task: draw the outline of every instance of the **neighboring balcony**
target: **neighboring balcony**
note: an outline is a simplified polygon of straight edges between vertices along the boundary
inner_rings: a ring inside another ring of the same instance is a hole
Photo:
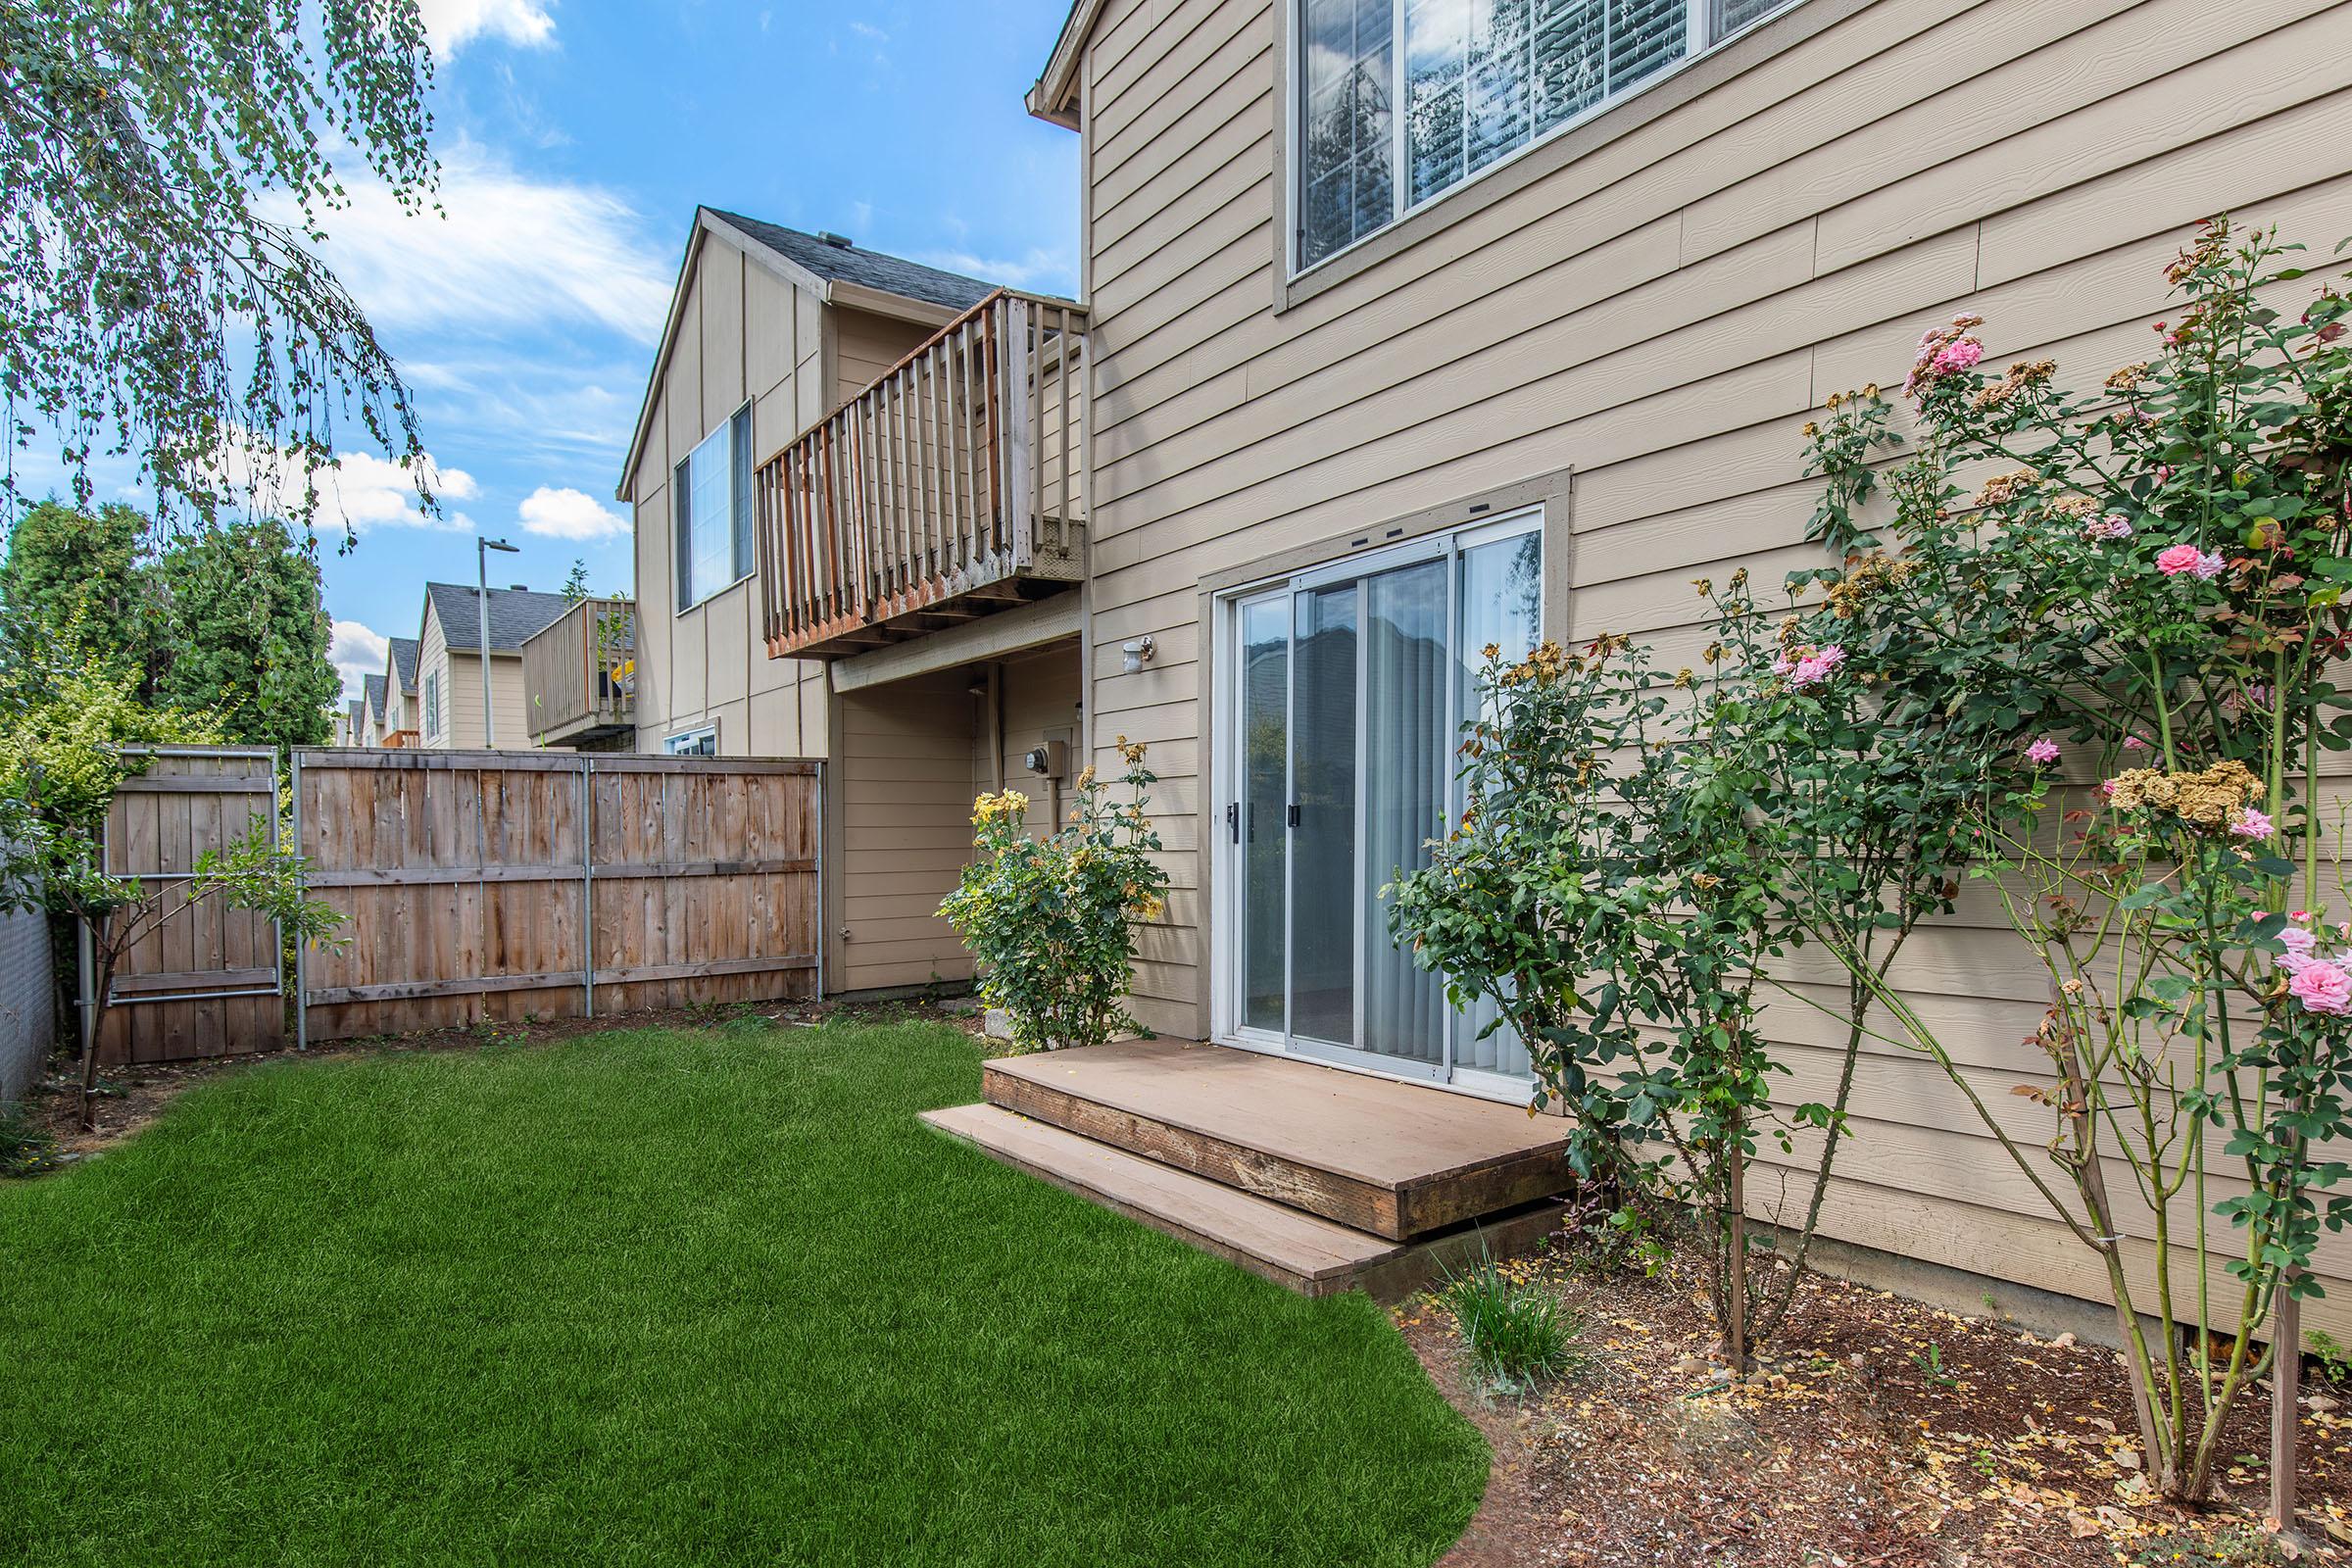
[[[580,601],[521,644],[524,692],[533,743],[542,746],[580,747],[608,741],[635,729],[634,604],[631,600],[591,598]]]
[[[771,657],[834,658],[874,649],[1019,606],[1069,587],[1084,574],[1084,435],[1087,319],[1083,307],[1002,289],[947,324],[884,375],[764,463],[756,476],[760,590],[765,641]]]
[[[410,728],[391,731],[385,734],[382,741],[383,747],[390,749],[413,748],[419,744],[419,732],[416,729]]]

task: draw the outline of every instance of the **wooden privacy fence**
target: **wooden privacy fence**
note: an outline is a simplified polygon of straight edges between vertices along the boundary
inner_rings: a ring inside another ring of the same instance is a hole
[[[302,955],[298,987],[304,1043],[503,1019],[594,1015],[639,1008],[815,996],[818,982],[821,779],[818,762],[555,753],[304,750],[293,754],[296,833],[316,896],[346,914],[344,950]]]
[[[218,893],[174,913],[123,955],[112,983],[111,1004],[98,1041],[98,1059],[107,1064],[141,1063],[272,1050],[285,1039],[285,1006],[279,932],[269,917],[227,907]],[[167,747],[138,750],[149,760],[142,775],[124,780],[112,803],[104,829],[103,863],[115,875],[136,878],[165,899],[185,898],[172,887],[186,879],[198,855],[241,838],[275,809],[277,753],[267,747]]]

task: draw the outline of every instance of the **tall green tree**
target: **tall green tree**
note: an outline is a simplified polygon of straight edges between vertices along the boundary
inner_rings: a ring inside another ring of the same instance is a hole
[[[148,569],[149,520],[128,507],[112,505],[84,513],[51,498],[28,509],[10,532],[6,560],[0,563],[0,636],[10,667],[21,672],[48,667],[55,662],[100,668],[131,679],[134,696],[150,695],[160,614]]]
[[[256,497],[308,521],[319,498],[313,478],[354,432],[410,469],[428,508],[432,499],[411,395],[364,313],[317,253],[327,216],[350,201],[345,183],[359,164],[410,211],[427,208],[439,174],[428,145],[432,66],[418,0],[0,0],[0,393],[15,445],[56,432],[76,502],[89,504],[92,458],[130,457],[159,495],[161,522],[211,524],[224,508]],[[13,472],[0,478],[0,499],[16,500]]]
[[[323,607],[318,563],[282,520],[272,518],[239,523],[174,542],[154,565],[168,655],[155,683],[159,706],[181,712],[212,712],[224,738],[233,743],[283,747],[323,744],[331,732],[330,705],[340,688],[340,677],[328,659],[332,624]]]

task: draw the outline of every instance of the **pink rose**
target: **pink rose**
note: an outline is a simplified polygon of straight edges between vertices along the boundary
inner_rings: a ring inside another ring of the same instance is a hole
[[[2234,836],[2247,839],[2267,839],[2273,834],[2273,819],[2266,813],[2249,807],[2242,808],[2236,819],[2230,823],[2229,831]]]
[[[2352,976],[2339,963],[2328,961],[2312,961],[2302,966],[2291,975],[2288,990],[2306,1011],[2318,1014],[2342,1015],[2352,1011]]]
[[[2155,560],[2156,569],[2169,576],[2176,576],[2198,571],[2204,558],[2194,545],[2184,543],[2170,547],[2159,554]]]
[[[2083,537],[2094,541],[2127,539],[2132,537],[2134,530],[2131,520],[2122,514],[2110,514],[2104,517],[2087,522],[2082,529]]]
[[[1982,361],[1983,346],[1973,338],[1963,337],[1950,343],[1937,353],[1932,365],[1937,373],[1950,373],[1972,368]]]
[[[2124,749],[2128,752],[2142,752],[2150,750],[2150,744],[2144,737],[2135,734],[2126,736],[2122,744]]]
[[[2290,924],[2282,929],[2276,938],[2288,950],[2289,956],[2309,955],[2317,945],[2317,937],[2315,932],[2307,928]]]
[[[2056,760],[2060,755],[2060,748],[2051,738],[2043,737],[2037,739],[2026,748],[2025,754],[2029,760],[2038,764],[2045,764]]]

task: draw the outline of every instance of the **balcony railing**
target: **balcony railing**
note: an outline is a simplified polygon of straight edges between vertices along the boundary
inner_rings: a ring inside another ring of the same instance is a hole
[[[540,745],[577,746],[634,728],[634,605],[627,599],[583,599],[523,642],[521,649],[524,688],[532,739]]]
[[[1085,505],[1083,455],[1087,327],[1086,311],[1069,302],[1001,290],[951,321],[881,377],[761,465],[755,480],[763,634],[771,657],[836,657],[903,640],[1054,593],[1083,576]]]

